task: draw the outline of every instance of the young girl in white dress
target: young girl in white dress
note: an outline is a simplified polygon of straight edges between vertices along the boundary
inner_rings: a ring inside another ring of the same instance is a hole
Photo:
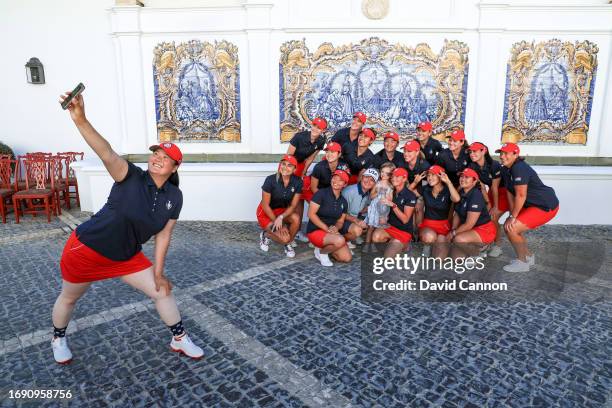
[[[372,200],[368,208],[368,212],[365,221],[368,226],[368,230],[366,236],[366,242],[364,248],[364,252],[368,252],[373,251],[371,239],[373,232],[375,228],[384,228],[388,226],[387,223],[390,207],[382,203],[383,197],[388,200],[392,200],[393,192],[393,187],[390,181],[391,175],[396,166],[390,162],[385,162],[380,169],[380,179],[372,190],[371,195]]]

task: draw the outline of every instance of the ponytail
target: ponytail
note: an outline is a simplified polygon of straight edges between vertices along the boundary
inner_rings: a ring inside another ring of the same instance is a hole
[[[179,187],[179,177],[178,172],[173,172],[168,179],[168,183],[169,182],[174,185],[174,186]]]

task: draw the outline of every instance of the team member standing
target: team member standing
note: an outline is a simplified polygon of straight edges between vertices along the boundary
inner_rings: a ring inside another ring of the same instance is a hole
[[[332,137],[330,141],[338,143],[343,148],[345,144],[349,143],[356,147],[358,138],[361,132],[363,127],[366,123],[368,117],[362,112],[355,112],[353,115],[351,126],[346,128],[339,129]]]
[[[508,265],[504,266],[504,270],[511,272],[527,272],[535,263],[535,256],[528,250],[527,241],[524,234],[527,230],[534,229],[545,224],[555,217],[559,209],[559,201],[553,189],[543,184],[536,172],[519,156],[520,152],[519,146],[513,143],[507,143],[495,152],[499,152],[502,165],[508,170],[501,173],[506,177],[504,181],[508,192],[508,201],[510,209],[510,215],[503,226],[509,239],[514,248],[518,258]]]
[[[379,161],[381,165],[387,162],[392,162],[396,168],[404,167],[404,158],[402,154],[396,150],[399,143],[399,135],[394,132],[387,132],[383,135],[384,143],[384,148],[375,155],[379,157]]]
[[[369,128],[364,128],[360,134],[357,147],[350,144],[345,144],[343,147],[343,158],[349,166],[351,173],[349,184],[356,184],[358,181],[360,172],[365,169],[372,167],[376,168],[380,167],[379,158],[373,154],[369,147],[376,138],[375,132]]]
[[[506,190],[503,186],[503,182],[501,176],[501,167],[500,163],[492,159],[485,144],[474,142],[467,148],[471,162],[468,166],[478,173],[481,185],[481,190],[486,200],[490,216],[496,226],[497,232],[495,241],[489,249],[488,256],[497,257],[502,254],[502,249],[498,244],[501,237],[501,227],[498,221],[501,215],[508,210],[507,201]]]
[[[372,239],[376,243],[388,242],[384,255],[386,257],[392,257],[406,250],[412,238],[413,228],[412,217],[417,198],[414,193],[407,188],[406,184],[408,176],[406,168],[398,168],[393,171],[391,182],[394,189],[392,202],[385,200],[385,204],[390,206],[391,210],[388,219],[388,228],[378,228],[374,231]]]
[[[447,236],[448,240],[455,244],[452,249],[452,256],[455,258],[477,255],[480,251],[483,245],[489,244],[495,240],[496,232],[496,228],[489,215],[484,197],[479,187],[479,177],[477,172],[469,168],[467,168],[460,173],[460,190],[461,200],[455,207],[455,212],[453,218],[452,230]]]
[[[425,158],[431,165],[436,164],[436,160],[438,155],[443,149],[442,144],[437,140],[431,137],[432,133],[432,126],[431,122],[427,121],[418,124],[417,129],[417,138],[419,142],[423,153]]]
[[[345,171],[350,172],[348,166],[344,161],[340,159],[341,147],[338,143],[330,142],[325,148],[325,157],[315,165],[310,176],[308,191],[303,192],[304,199],[310,202],[311,198],[319,189],[330,187],[333,173],[337,168]]]
[[[351,262],[352,255],[343,235],[349,233],[350,222],[346,223],[346,214],[348,207],[347,201],[341,194],[342,189],[347,185],[349,178],[348,174],[341,170],[335,170],[330,187],[319,190],[313,197],[311,201],[308,214],[309,220],[307,227],[307,237],[315,247],[314,252],[315,256],[323,266],[334,266],[329,257],[330,253],[338,262]]]
[[[152,153],[148,160],[148,170],[145,171],[121,158],[86,119],[83,96],[76,96],[69,105],[70,116],[84,139],[98,156],[115,182],[104,207],[89,220],[80,225],[70,236],[64,248],[60,264],[62,276],[62,290],[54,305],[52,315],[54,334],[51,344],[56,362],[66,364],[73,359],[65,337],[67,327],[76,303],[86,292],[94,281],[118,277],[134,288],[141,291],[152,299],[161,318],[173,334],[170,344],[171,349],[197,359],[203,356],[203,350],[194,344],[185,332],[176,302],[171,292],[172,285],[164,273],[164,264],[172,233],[182,207],[182,194],[179,188],[177,171],[182,159],[180,148],[171,143],[163,143],[150,147]],[[150,239],[155,234],[155,265],[141,252],[142,245]],[[68,92],[61,99],[68,97]]]
[[[421,197],[422,186],[420,182],[414,183],[416,175],[421,175],[420,180],[425,179],[427,170],[430,168],[430,164],[422,156],[420,143],[415,140],[411,140],[402,147],[404,154],[405,167],[408,173],[408,179],[409,187],[419,199],[415,208],[415,224],[419,226],[423,219],[423,211],[424,205]]]
[[[464,131],[460,129],[452,132],[450,136],[447,137],[449,147],[441,151],[437,156],[436,163],[437,164],[444,168],[445,172],[455,187],[459,185],[459,173],[468,166],[470,160],[466,150],[467,144]]]
[[[290,155],[284,155],[280,162],[277,173],[271,175],[266,178],[262,187],[262,198],[256,213],[258,222],[262,230],[260,234],[260,249],[267,252],[269,248],[270,239],[284,246],[286,256],[291,258],[296,255],[291,244],[301,224],[301,218],[295,211],[299,203],[303,185],[302,179],[294,174],[298,164],[296,158]]]

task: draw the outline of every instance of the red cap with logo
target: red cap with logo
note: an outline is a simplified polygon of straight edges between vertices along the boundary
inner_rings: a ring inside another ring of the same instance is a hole
[[[410,140],[412,141],[408,141],[402,148],[403,150],[408,151],[420,151],[421,147],[419,142],[415,140]]]
[[[324,131],[327,127],[327,122],[324,118],[318,117],[316,117],[312,122],[313,126],[317,126],[319,129]]]
[[[496,150],[496,153],[504,152],[509,153],[514,153],[518,154],[520,153],[520,149],[518,145],[514,143],[504,143],[501,148]]]
[[[481,150],[488,151],[487,147],[483,144],[478,142],[473,142],[468,148],[468,150],[475,151]]]
[[[339,143],[333,142],[331,142],[327,144],[324,150],[327,151],[337,152],[341,152],[342,150],[342,149]]]
[[[408,177],[408,171],[404,168],[401,167],[397,168],[393,171],[392,176],[399,177]]]
[[[475,178],[473,179],[479,180],[479,176],[477,172],[474,170],[470,168],[466,168],[462,172],[458,173],[462,176],[469,177]]]
[[[353,118],[357,118],[362,124],[365,124],[367,120],[367,116],[362,112],[356,112],[353,114]]]
[[[334,176],[338,176],[346,183],[348,183],[350,177],[349,177],[348,173],[342,170],[338,169],[336,169],[333,174]]]
[[[428,170],[428,172],[438,175],[439,175],[444,172],[444,170],[441,166],[437,165],[432,165]]]
[[[156,151],[157,149],[161,149],[171,158],[176,161],[179,166],[182,161],[183,156],[181,151],[178,146],[172,143],[168,142],[164,142],[157,145],[150,146],[150,151]]]
[[[383,139],[391,138],[397,142],[399,142],[399,135],[396,133],[391,131],[384,133]]]
[[[458,130],[454,130],[447,138],[451,138],[456,141],[461,141],[465,140],[465,134],[463,130],[461,129],[456,129]]]
[[[430,131],[432,130],[432,126],[431,122],[427,121],[426,121],[419,123],[417,127],[418,128],[425,131]]]
[[[369,137],[371,140],[375,140],[376,139],[376,135],[374,131],[372,129],[368,128],[364,128],[361,132],[364,136]]]
[[[292,164],[297,167],[298,161],[297,163],[297,159],[293,156],[287,154],[282,157],[281,161],[286,161]]]

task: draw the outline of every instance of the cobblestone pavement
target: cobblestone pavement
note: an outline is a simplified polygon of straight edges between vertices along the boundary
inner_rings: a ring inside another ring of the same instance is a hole
[[[583,301],[446,302],[406,301],[367,303],[360,298],[360,254],[349,264],[322,269],[304,243],[298,246],[296,259],[287,259],[279,246],[271,246],[269,254],[259,251],[256,223],[178,222],[168,256],[167,273],[175,285],[174,291],[190,336],[205,349],[206,358],[195,362],[169,351],[170,333],[159,319],[150,301],[117,280],[97,282],[78,304],[68,335],[74,357],[72,365],[55,365],[50,348],[50,311],[61,286],[57,260],[73,225],[89,215],[74,210],[50,223],[29,217],[21,224],[0,224],[0,323],[0,406],[112,406],[119,407],[230,406],[300,407],[304,406],[425,407],[529,407],[533,406],[596,407],[610,406],[612,385],[612,313],[609,300]],[[604,243],[606,251],[601,273],[583,283],[584,288],[610,292],[612,226],[547,226],[529,235],[534,246],[550,240]],[[10,400],[9,390],[54,389],[72,390],[72,400]],[[152,258],[152,244],[145,245],[145,253]]]

